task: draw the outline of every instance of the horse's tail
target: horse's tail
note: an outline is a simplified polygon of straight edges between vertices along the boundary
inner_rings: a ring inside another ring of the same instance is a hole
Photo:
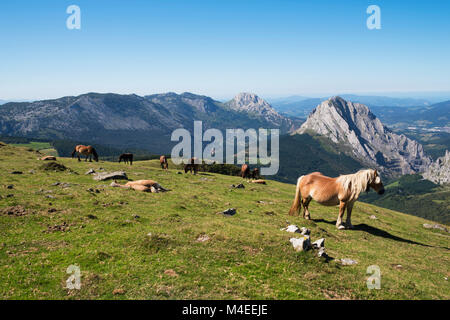
[[[302,176],[298,178],[296,188],[295,197],[292,205],[289,212],[289,215],[293,216],[299,214],[301,206],[301,192],[300,187],[301,179],[304,177]]]
[[[75,147],[71,155],[71,156],[73,159],[77,151],[76,147]]]

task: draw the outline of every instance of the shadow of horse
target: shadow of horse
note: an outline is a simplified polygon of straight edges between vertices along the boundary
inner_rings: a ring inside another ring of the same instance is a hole
[[[405,243],[418,245],[426,247],[440,248],[450,250],[449,248],[445,247],[439,247],[429,245],[406,239],[396,236],[384,230],[362,223],[361,224],[355,225],[353,229],[346,229],[349,231],[363,231],[368,233],[372,235],[384,238]],[[330,221],[323,219],[310,219],[316,223],[321,222],[327,223],[335,226],[336,221]]]

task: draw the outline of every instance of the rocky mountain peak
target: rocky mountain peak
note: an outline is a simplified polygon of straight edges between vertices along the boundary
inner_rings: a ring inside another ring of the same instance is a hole
[[[417,142],[402,135],[396,134],[384,126],[378,118],[363,104],[347,101],[340,97],[332,97],[318,105],[309,116],[307,120],[296,133],[304,133],[311,132],[328,137],[334,142],[345,146],[349,149],[352,156],[368,166],[372,166],[391,176],[395,176],[424,171],[432,160],[424,154],[423,147]]]
[[[446,150],[445,156],[439,158],[429,166],[429,167],[423,174],[424,178],[433,182],[437,184],[450,184],[450,151]]]

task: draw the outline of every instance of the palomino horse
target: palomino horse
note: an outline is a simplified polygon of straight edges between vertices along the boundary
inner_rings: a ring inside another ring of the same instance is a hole
[[[118,184],[116,181],[112,182],[110,186],[114,187],[129,188],[139,191],[156,193],[169,191],[161,186],[160,184],[155,181],[151,180],[138,180],[136,181],[132,181],[128,182],[124,185]]]
[[[354,204],[358,198],[360,193],[364,191],[368,192],[371,187],[380,195],[384,193],[384,187],[380,177],[377,171],[372,169],[361,170],[353,174],[343,175],[336,178],[331,178],[323,175],[319,172],[315,172],[298,178],[296,189],[295,198],[288,215],[297,215],[300,210],[300,201],[304,209],[303,217],[310,220],[310,214],[308,208],[309,203],[313,199],[323,205],[330,206],[339,205],[339,213],[336,225],[338,229],[352,228],[351,219],[351,215]],[[345,226],[341,223],[346,209],[347,211],[347,217]]]
[[[78,160],[78,161],[82,161],[80,159],[80,154],[86,156],[86,162],[89,157],[89,159],[90,163],[92,160],[92,156],[97,163],[98,161],[98,155],[95,149],[91,146],[77,145],[72,153],[72,158],[74,157],[77,152]]]
[[[160,155],[160,164],[162,169],[168,169],[168,161],[166,157],[167,156],[162,155],[161,157]]]
[[[130,163],[131,166],[133,162],[133,154],[131,153],[124,153],[119,156],[119,163],[121,163],[121,161],[124,161],[125,165],[126,164]]]

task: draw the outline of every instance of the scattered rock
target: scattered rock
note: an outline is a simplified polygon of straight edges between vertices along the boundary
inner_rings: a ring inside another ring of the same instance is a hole
[[[90,214],[89,214],[86,216],[90,219],[94,219],[92,220],[97,219],[97,216]]]
[[[229,187],[238,189],[241,188],[245,188],[245,186],[241,183],[237,185],[232,184],[232,185]]]
[[[140,219],[140,216],[138,215],[133,215],[133,218],[136,219]]]
[[[300,228],[301,233],[300,231],[300,233],[303,235],[310,235],[310,230],[305,227],[304,227]]]
[[[323,238],[317,240],[312,243],[313,248],[317,249],[324,248],[325,239]]]
[[[88,188],[90,189],[87,189],[87,191],[93,193],[98,193],[96,194],[100,193],[100,190],[98,189]]]
[[[13,171],[9,173],[13,174],[23,174],[23,172],[21,171]]]
[[[178,171],[177,174],[182,174],[182,172]]]
[[[84,174],[86,175],[95,174],[96,173],[94,169],[90,168],[92,169],[90,169]]]
[[[8,194],[7,193],[6,198],[9,198],[14,197],[14,194]]]
[[[58,182],[56,182],[51,185],[53,186],[58,186],[62,183]]]
[[[266,211],[265,214],[271,216],[272,216],[276,215],[274,211]]]
[[[340,259],[342,265],[346,266],[350,265],[354,265],[358,263],[357,261],[347,258],[342,258],[344,259]]]
[[[50,208],[46,211],[49,213],[53,213],[57,211],[55,208]]]
[[[48,233],[55,232],[59,232],[57,231],[64,232],[69,231],[70,229],[69,225],[65,222],[62,223],[64,224],[58,225],[48,226],[46,231],[44,231]]]
[[[129,180],[125,172],[123,171],[115,171],[117,172],[105,173],[98,173],[94,175],[94,180],[100,181],[111,180],[109,179],[120,180]]]
[[[35,170],[32,169],[28,171],[30,174],[35,174]]]
[[[288,227],[280,229],[287,232],[296,233],[301,233],[300,228],[299,230],[298,226],[294,225],[289,225]]]
[[[302,236],[304,237],[298,238],[291,238],[290,241],[297,252],[309,250],[311,246],[310,241],[310,237],[306,235]]]
[[[236,214],[236,210],[235,208],[231,208],[226,210],[222,211],[224,212],[219,212],[222,214],[232,216]]]
[[[375,215],[371,215],[369,218],[373,220],[377,220],[378,219]]]
[[[55,199],[55,197],[51,195],[46,195],[46,198],[51,199]]]
[[[445,227],[439,224],[429,224],[425,223],[424,225],[423,223],[423,227],[429,229],[437,229],[442,231],[449,232],[449,230]]]
[[[9,189],[14,189],[14,185],[7,185],[6,188]]]
[[[3,214],[11,216],[24,216],[28,214],[32,213],[32,211],[27,209],[20,205],[15,205],[17,206],[13,206],[5,208],[1,211]]]
[[[200,235],[197,239],[196,241],[199,242],[205,242],[210,240],[210,237],[208,235],[204,234],[202,235]]]

